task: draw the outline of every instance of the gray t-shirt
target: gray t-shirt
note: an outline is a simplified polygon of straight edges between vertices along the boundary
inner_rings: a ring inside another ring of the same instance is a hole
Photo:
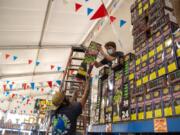
[[[52,131],[52,135],[76,135],[76,125],[78,116],[82,113],[82,106],[79,102],[75,102],[69,105],[70,106],[60,108],[53,113],[51,117]]]

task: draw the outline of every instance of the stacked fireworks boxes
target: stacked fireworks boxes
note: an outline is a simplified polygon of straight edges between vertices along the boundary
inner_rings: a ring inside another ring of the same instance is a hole
[[[135,79],[135,88],[131,90],[131,120],[140,120],[161,117],[173,116],[178,114],[179,101],[178,92],[173,91],[179,91],[179,83],[173,83],[168,79],[171,74],[175,74],[176,78],[175,80],[178,81],[178,57],[179,54],[178,45],[174,44],[179,40],[177,32],[175,36],[173,33],[178,29],[178,25],[176,23],[176,19],[173,15],[172,10],[173,12],[172,5],[170,0],[136,0],[131,7],[131,15],[133,28],[132,32],[134,39],[133,47],[135,51],[136,56],[134,64],[135,64],[135,74],[129,74],[129,79],[131,80]]]
[[[134,73],[134,69],[135,69],[133,62],[135,57],[134,54],[130,53],[126,55],[125,54],[124,61],[124,65],[123,72],[124,72],[123,76],[123,80],[122,95],[121,111],[121,120],[124,121],[130,120],[130,98],[129,98],[131,90],[134,86],[134,80],[129,79],[129,74],[130,74]]]

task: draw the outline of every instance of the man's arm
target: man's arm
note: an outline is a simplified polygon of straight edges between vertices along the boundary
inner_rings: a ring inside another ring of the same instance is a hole
[[[100,52],[104,57],[106,60],[111,61],[115,60],[117,58],[106,54],[103,50],[104,49],[100,48]]]
[[[89,95],[90,90],[89,85],[89,79],[90,78],[86,79],[86,84],[84,92],[80,102],[82,106],[83,108],[86,103],[87,99]]]

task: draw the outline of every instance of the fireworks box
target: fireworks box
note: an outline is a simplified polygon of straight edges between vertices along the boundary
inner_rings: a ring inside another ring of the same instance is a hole
[[[149,62],[148,59],[148,55],[147,51],[145,51],[142,53],[141,62],[142,60],[141,68],[141,72],[143,72],[147,70],[148,70],[148,66]]]
[[[166,64],[160,64],[162,65],[157,65],[157,76],[160,77],[166,74],[167,72],[166,68]]]
[[[150,31],[146,31],[146,32],[141,33],[141,35],[137,36],[138,37],[134,36],[134,41],[133,46],[134,44],[133,48],[135,49],[136,48],[141,44],[143,44],[147,39],[148,41],[148,39],[150,36]]]
[[[170,74],[168,74],[168,82],[171,86],[172,85],[175,83],[179,83],[180,81],[180,70],[178,70]]]
[[[122,121],[126,121],[130,120],[130,112],[129,107],[122,107],[121,116]]]
[[[99,52],[99,47],[100,49],[101,44],[97,43],[93,41],[92,41],[89,46],[86,50],[85,55],[85,57],[82,63],[81,64],[81,65],[78,70],[76,77],[80,79],[85,80],[88,73],[89,74],[90,74],[92,70],[93,66],[90,64],[93,63],[95,61]]]
[[[148,91],[152,91],[157,89],[167,87],[167,80],[166,76],[162,76],[164,77],[161,77],[155,80],[149,82],[148,85]]]
[[[136,74],[139,74],[141,65],[140,66],[141,62],[141,55],[137,55],[136,57],[135,64]]]
[[[131,61],[135,59],[135,55],[133,53],[129,53],[125,55],[124,60],[125,61]]]
[[[176,53],[177,61],[180,68],[180,29],[179,29],[175,32],[174,37],[174,41]]]
[[[136,82],[135,86],[136,84],[136,88],[140,87],[142,84],[142,79],[141,74],[137,74],[136,72],[136,79],[135,77]]]
[[[107,78],[109,73],[109,67],[106,67],[106,66],[102,68],[99,72],[99,78],[103,78],[101,79],[106,78]]]
[[[145,103],[144,101],[145,105],[145,118],[147,119],[149,119],[153,118],[153,109],[152,98],[152,94],[150,91],[148,94],[147,92],[144,96]]]
[[[137,108],[136,104],[131,104],[131,111],[130,109],[131,120],[137,120]]]
[[[133,90],[135,87],[135,81],[134,80],[130,80],[129,83],[129,89]]]
[[[170,47],[168,46],[173,46],[173,39],[172,35],[167,35],[169,36],[166,36],[164,40],[165,48]]]
[[[180,115],[180,84],[178,83],[175,84],[171,87],[173,95],[173,99],[174,109],[175,115]]]
[[[164,38],[162,33],[164,32],[158,31],[153,35],[153,39],[154,39],[156,43],[158,43],[165,40],[164,39]]]
[[[164,45],[164,41],[162,39],[161,41],[156,43],[155,46],[155,51],[156,55],[164,50],[165,46]]]
[[[166,63],[167,68],[167,72],[170,73],[175,71],[179,68],[178,67],[177,59],[169,59]]]
[[[174,46],[168,46],[170,47],[166,47],[164,51],[165,53],[164,54],[166,61],[170,60],[171,59],[176,59],[175,49]]]
[[[115,83],[114,88],[117,89],[121,87],[122,87],[123,79],[123,70],[118,70],[120,71],[115,71],[115,77],[114,75],[115,79],[114,85]]]
[[[149,70],[149,80],[151,81],[156,79],[157,77],[157,68],[155,67]]]
[[[147,69],[146,71],[145,71],[141,73],[142,75],[142,83],[145,84],[149,81],[149,73]]]
[[[121,114],[121,110],[122,98],[122,91],[119,87],[118,89],[114,89],[113,104],[113,122],[117,122],[121,120],[121,116],[120,118]]]
[[[162,51],[156,54],[156,64],[159,65],[165,63],[164,55],[164,51]]]
[[[155,59],[156,61],[155,52],[155,46],[151,46],[149,49],[148,58],[149,56],[149,69],[153,69],[151,68],[155,67]]]
[[[169,15],[172,19],[170,20],[176,20],[173,14],[171,9],[167,8],[159,8],[156,10],[150,10],[149,13],[148,17],[149,19],[148,23],[151,25],[152,23],[153,25],[153,21],[154,22],[160,18],[166,15]]]
[[[162,90],[162,97],[163,105],[164,117],[172,116],[173,114],[173,110],[172,106],[173,108],[172,103],[173,105],[172,98],[171,89],[168,87],[164,88]]]
[[[151,35],[155,34],[155,33],[161,29],[167,24],[171,22],[176,23],[176,21],[174,17],[172,18],[168,15],[170,14],[168,14],[164,16],[159,19],[152,24],[150,30],[151,28]]]
[[[162,108],[163,110],[162,106],[161,93],[161,91],[159,90],[155,90],[157,91],[154,91],[152,95],[153,95],[153,107],[154,111],[153,109],[154,113],[154,117],[156,118],[164,116],[163,115],[163,113]]]
[[[138,114],[138,120],[142,120],[145,119],[145,111],[144,113],[145,110],[144,103],[139,103],[138,106],[138,110],[137,108],[138,112],[137,110]]]
[[[179,26],[176,24],[172,22],[171,22],[167,24],[162,28],[163,36],[166,37],[173,34],[178,28]]]

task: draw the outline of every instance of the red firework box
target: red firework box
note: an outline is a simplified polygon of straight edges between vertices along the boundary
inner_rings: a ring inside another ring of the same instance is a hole
[[[173,98],[174,110],[176,117],[178,115],[179,117],[180,113],[180,84],[178,83],[177,83],[170,88],[172,88]]]
[[[163,88],[161,92],[162,96],[163,107],[164,117],[172,116],[173,114],[173,107],[172,96],[170,87],[165,87],[167,88]]]
[[[145,102],[144,100],[145,108],[145,118],[148,119],[152,119],[153,117],[153,110],[152,97],[152,92],[149,92],[144,95],[144,98]]]
[[[153,103],[154,117],[157,118],[164,116],[163,115],[162,101],[161,98],[161,90],[157,89],[159,90],[154,90],[152,93],[153,99]]]

